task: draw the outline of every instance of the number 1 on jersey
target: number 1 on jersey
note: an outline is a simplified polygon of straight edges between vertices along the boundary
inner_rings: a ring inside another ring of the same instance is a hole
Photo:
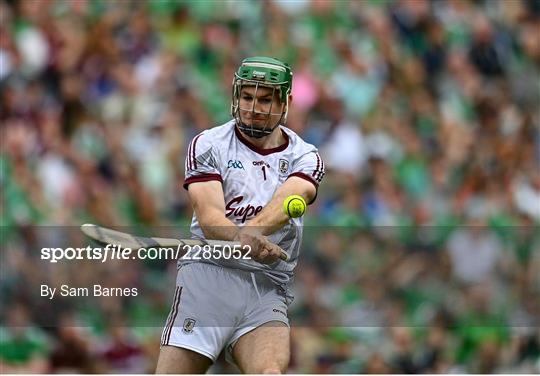
[[[266,177],[265,166],[263,165],[262,167],[263,177],[266,182]]]

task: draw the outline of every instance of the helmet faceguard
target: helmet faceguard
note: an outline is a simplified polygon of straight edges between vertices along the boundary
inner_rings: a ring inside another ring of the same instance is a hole
[[[288,112],[289,96],[291,92],[292,84],[292,73],[288,65],[276,59],[264,57],[256,57],[243,60],[242,64],[234,75],[231,110],[231,114],[235,120],[238,127],[243,133],[251,137],[260,138],[270,135],[276,127],[281,124],[285,124]],[[267,111],[261,112],[256,110],[255,106],[258,99],[259,88],[263,88],[272,89],[271,94],[272,102]],[[240,108],[240,97],[244,87],[250,87],[255,88],[251,92],[253,99],[250,108]],[[251,119],[266,118],[266,122],[262,127],[254,126],[252,121],[250,125],[244,123],[239,112],[250,113]],[[277,92],[280,103],[280,107],[279,112],[272,112],[275,108],[273,99],[275,98]],[[271,124],[272,119],[277,116],[281,116],[275,124]]]

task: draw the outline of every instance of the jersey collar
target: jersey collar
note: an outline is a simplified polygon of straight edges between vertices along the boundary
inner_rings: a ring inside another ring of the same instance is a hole
[[[289,143],[289,137],[285,131],[281,127],[280,129],[284,138],[285,138],[285,142],[281,145],[277,147],[268,149],[264,149],[257,146],[253,144],[246,138],[243,135],[236,125],[234,125],[235,133],[238,139],[245,145],[253,151],[261,155],[267,155],[283,151],[288,147]]]

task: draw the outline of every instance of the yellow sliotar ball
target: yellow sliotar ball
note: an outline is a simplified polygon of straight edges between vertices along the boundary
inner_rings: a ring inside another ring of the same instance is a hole
[[[307,205],[305,201],[302,196],[298,195],[291,195],[286,198],[283,203],[283,209],[286,215],[287,215],[291,218],[296,218],[301,217],[305,213]]]

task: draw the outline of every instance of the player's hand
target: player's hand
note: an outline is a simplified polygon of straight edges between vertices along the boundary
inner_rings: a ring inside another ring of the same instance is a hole
[[[280,258],[281,252],[281,248],[267,240],[267,244],[265,246],[263,250],[257,257],[257,258],[254,257],[255,260],[261,263],[266,264],[270,264],[274,263]]]
[[[250,254],[255,261],[266,264],[270,264],[276,262],[279,258],[281,254],[281,249],[276,245],[270,242],[267,238],[256,231],[247,228],[240,231],[237,237],[242,244],[249,246],[251,250]]]

